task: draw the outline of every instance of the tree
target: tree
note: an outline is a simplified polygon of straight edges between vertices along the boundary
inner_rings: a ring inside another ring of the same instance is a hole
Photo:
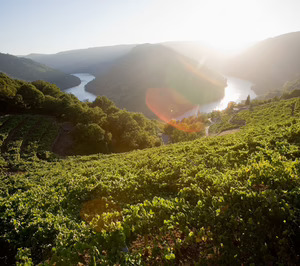
[[[229,113],[233,111],[233,109],[236,105],[236,103],[234,101],[230,101],[228,104],[226,109],[225,110],[226,113]]]
[[[249,105],[250,103],[250,95],[248,95],[246,100],[245,105]]]
[[[49,95],[55,97],[59,97],[62,93],[59,88],[55,85],[41,80],[37,80],[37,81],[32,82],[33,85],[45,95]]]
[[[17,93],[21,95],[26,106],[28,106],[32,108],[36,108],[40,107],[43,102],[45,98],[44,94],[33,86],[34,85],[28,84],[24,84],[19,88]]]
[[[78,123],[80,124],[77,124],[73,133],[73,135],[77,141],[78,144],[80,148],[80,152],[88,154],[92,153],[101,152],[107,152],[107,142],[109,139],[109,135],[98,125],[94,123],[88,124],[84,124]]]
[[[105,113],[109,115],[110,114],[117,112],[119,109],[115,106],[114,102],[113,102],[110,100],[105,96],[97,96],[97,97],[92,104],[92,107],[100,107]]]

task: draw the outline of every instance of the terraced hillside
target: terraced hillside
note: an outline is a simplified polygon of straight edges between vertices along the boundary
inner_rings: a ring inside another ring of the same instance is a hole
[[[53,118],[36,115],[6,115],[4,116],[0,116],[0,142],[1,156],[0,173],[4,171],[14,172],[22,170],[28,161],[34,161],[40,159],[49,159],[51,156],[51,150],[52,144],[58,133],[58,126]]]
[[[238,112],[236,118],[247,122],[237,133],[231,135],[203,138],[197,140],[120,154],[79,156],[54,161],[26,160],[21,151],[23,171],[12,175],[6,172],[1,174],[0,201],[0,250],[1,264],[18,263],[53,265],[192,265],[196,263],[206,265],[276,265],[296,265],[300,263],[300,161],[300,99],[291,99],[271,102]],[[1,119],[5,153],[1,156],[7,158],[9,144],[4,142],[13,130],[9,143],[20,140],[21,134],[25,137],[25,147],[30,147],[29,133],[18,133],[20,128],[29,124],[17,117],[6,122],[5,117]],[[27,128],[28,132],[38,123],[38,117]]]

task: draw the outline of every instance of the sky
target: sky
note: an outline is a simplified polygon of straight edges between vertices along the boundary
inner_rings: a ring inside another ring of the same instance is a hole
[[[68,50],[119,44],[154,43],[169,41],[199,41],[224,51],[238,51],[261,40],[290,32],[300,31],[300,0],[0,0],[0,23],[1,27],[0,40],[0,52],[18,55],[25,55],[31,53],[54,53]]]

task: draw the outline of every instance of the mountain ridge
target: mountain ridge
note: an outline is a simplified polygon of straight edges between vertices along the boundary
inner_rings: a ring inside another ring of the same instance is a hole
[[[300,32],[293,32],[269,38],[257,43],[239,55],[231,59],[227,64],[225,68],[227,73],[249,80],[256,84],[253,89],[259,94],[263,94],[276,89],[281,89],[286,82],[297,78],[300,74],[300,63],[298,59],[300,56]]]
[[[0,53],[0,71],[12,77],[28,81],[43,80],[48,82],[53,83],[62,89],[66,89],[80,84],[80,79],[74,76],[64,73],[60,71],[34,61],[34,60],[26,58],[13,56],[14,55]]]
[[[122,44],[120,45],[107,46],[93,47],[84,49],[80,49],[64,51],[53,54],[30,54],[24,57],[32,59],[58,69],[67,73],[82,73],[84,72],[94,74],[98,74],[96,66],[102,63],[105,64],[109,62],[113,61],[118,58],[130,51],[136,44]]]

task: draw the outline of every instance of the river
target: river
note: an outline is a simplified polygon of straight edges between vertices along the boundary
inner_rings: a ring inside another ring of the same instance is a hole
[[[257,96],[252,89],[252,83],[246,80],[244,80],[234,77],[227,76],[227,86],[225,89],[225,93],[224,97],[220,100],[206,105],[198,106],[192,110],[177,118],[179,120],[185,117],[195,115],[199,112],[206,113],[212,112],[214,110],[224,110],[227,106],[230,101],[234,101],[234,102],[238,103],[246,99],[249,94],[251,99],[253,99]],[[71,74],[81,79],[81,84],[77,86],[65,90],[66,93],[71,93],[75,95],[80,101],[84,101],[88,100],[91,102],[93,102],[97,96],[93,94],[86,91],[84,86],[89,82],[96,78],[93,75],[86,73]]]
[[[246,100],[248,95],[250,95],[250,99],[252,100],[258,96],[256,94],[252,89],[253,84],[250,82],[246,80],[241,79],[234,77],[226,76],[228,77],[224,77],[227,79],[227,87],[225,87],[225,92],[224,96],[221,100],[208,104],[203,105],[199,105],[193,109],[187,112],[183,115],[175,119],[180,120],[186,117],[199,114],[198,113],[198,112],[205,113],[209,113],[215,110],[223,110],[227,107],[229,102],[233,101],[237,103],[239,103],[244,100]]]
[[[230,76],[225,77],[227,80],[227,87],[225,87],[225,94],[224,96],[221,100],[208,104],[199,107],[200,112],[208,113],[214,110],[223,110],[227,107],[229,102],[233,101],[237,103],[239,103],[244,100],[246,100],[248,95],[250,95],[250,99],[254,99],[257,95],[256,94],[252,89],[253,84],[251,82],[234,77],[228,77]]]
[[[74,95],[81,101],[87,101],[93,102],[97,96],[85,90],[85,85],[94,79],[96,78],[92,75],[88,73],[77,73],[71,75],[78,77],[81,81],[81,83],[77,86],[70,88],[64,91],[64,92],[69,93]]]

